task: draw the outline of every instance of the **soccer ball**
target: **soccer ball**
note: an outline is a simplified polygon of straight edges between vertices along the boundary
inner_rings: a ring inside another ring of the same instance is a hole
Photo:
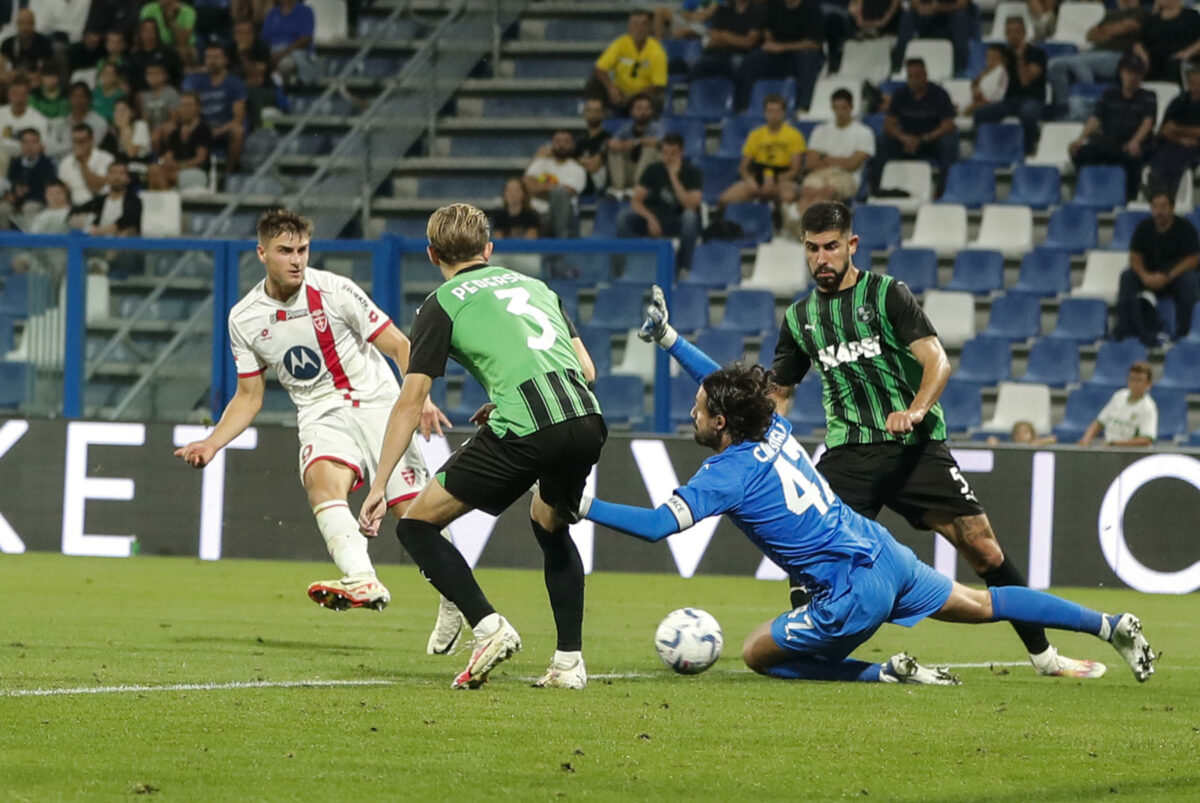
[[[702,673],[716,663],[721,655],[723,647],[723,635],[720,625],[714,617],[705,611],[697,608],[681,608],[668,614],[659,625],[655,637],[655,648],[664,664],[679,674],[692,675]]]

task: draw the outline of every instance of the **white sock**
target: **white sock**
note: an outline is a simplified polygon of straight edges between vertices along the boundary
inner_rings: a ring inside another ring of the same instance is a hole
[[[1057,652],[1054,646],[1050,645],[1047,649],[1040,653],[1036,654],[1030,653],[1030,659],[1034,666],[1038,668],[1049,668],[1054,662],[1057,657]]]
[[[498,613],[493,612],[482,619],[473,627],[473,631],[476,638],[482,639],[491,636],[499,629],[501,620]]]
[[[314,506],[313,511],[318,526],[331,557],[344,576],[374,575],[375,571],[369,557],[366,538],[359,532],[357,520],[350,511],[348,503],[343,500],[333,500]]]
[[[556,650],[552,662],[555,666],[561,669],[568,669],[574,667],[582,659],[582,655],[581,651],[562,651]]]

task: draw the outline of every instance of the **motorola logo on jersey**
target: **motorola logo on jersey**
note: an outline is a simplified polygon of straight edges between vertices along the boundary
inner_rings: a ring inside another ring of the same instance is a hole
[[[285,369],[295,378],[299,380],[309,380],[317,377],[321,370],[321,360],[313,350],[303,346],[295,346],[286,353],[283,362]]]

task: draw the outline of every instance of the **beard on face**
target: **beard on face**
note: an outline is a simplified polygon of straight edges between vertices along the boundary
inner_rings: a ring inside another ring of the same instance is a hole
[[[849,265],[848,258],[839,268],[833,265],[820,267],[813,275],[815,281],[820,289],[827,292],[836,290],[847,273]]]
[[[693,437],[695,442],[699,445],[715,450],[720,443],[720,435],[717,431],[701,432],[695,421],[693,424]]]

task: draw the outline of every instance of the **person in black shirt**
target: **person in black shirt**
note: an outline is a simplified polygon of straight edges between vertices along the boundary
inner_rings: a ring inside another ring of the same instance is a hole
[[[955,120],[956,112],[947,92],[939,85],[929,82],[924,61],[920,59],[910,59],[906,62],[907,82],[895,92],[889,104],[877,156],[870,168],[870,186],[877,190],[883,164],[894,159],[925,159],[935,161],[939,169],[938,190],[940,194],[950,167],[960,156]]]
[[[901,15],[896,46],[893,52],[893,64],[898,65],[905,52],[908,43],[913,37],[950,39],[953,47],[954,73],[966,71],[973,28],[978,12],[969,0],[912,0],[911,7]]]
[[[862,38],[872,39],[885,35],[896,34],[899,27],[901,4],[900,0],[850,0],[848,9],[852,23],[852,33]]]
[[[584,168],[588,175],[584,194],[597,194],[603,192],[608,182],[606,163],[608,141],[611,135],[604,125],[608,109],[602,100],[592,98],[585,101],[583,112],[585,130],[576,135],[576,148],[574,157]]]
[[[679,237],[680,245],[676,257],[676,271],[690,268],[692,253],[700,232],[700,207],[702,200],[702,172],[683,158],[683,137],[676,133],[669,133],[662,138],[661,160],[648,166],[638,180],[631,206],[620,213],[617,220],[618,237]]]
[[[0,205],[0,213],[6,223],[16,213],[30,218],[46,204],[45,189],[48,184],[57,181],[57,169],[52,161],[44,153],[40,135],[36,129],[28,128],[19,134],[21,154],[9,162],[7,176],[8,188]]]
[[[1148,346],[1158,345],[1158,319],[1155,305],[1145,304],[1143,297],[1147,291],[1158,297],[1173,297],[1176,310],[1176,331],[1168,335],[1182,337],[1189,332],[1194,307],[1200,298],[1200,275],[1196,272],[1200,263],[1200,238],[1191,222],[1174,214],[1174,193],[1160,188],[1151,191],[1151,216],[1141,222],[1135,230],[1130,245],[1130,269],[1123,273],[1120,280],[1117,307],[1118,318],[1116,338],[1137,337]]]
[[[81,41],[71,43],[67,52],[68,72],[72,74],[77,71],[95,69],[100,61],[105,56],[104,45],[104,31],[85,30]]]
[[[1189,72],[1187,78],[1187,91],[1172,100],[1166,109],[1155,149],[1150,160],[1151,184],[1174,194],[1184,172],[1200,158],[1200,64]]]
[[[1118,70],[1121,86],[1108,88],[1096,103],[1080,136],[1068,146],[1068,151],[1076,167],[1091,164],[1119,164],[1126,170],[1126,199],[1133,200],[1137,197],[1148,137],[1152,131],[1157,114],[1157,102],[1155,94],[1141,87],[1147,64],[1139,57],[1131,54],[1123,58]]]
[[[1027,155],[1034,152],[1040,129],[1039,124],[1045,105],[1046,81],[1045,73],[1047,60],[1044,51],[1028,43],[1024,20],[1021,16],[1010,16],[1005,21],[1006,42],[1012,57],[1010,65],[1008,86],[1003,99],[976,109],[974,115],[974,120],[977,126],[982,123],[1000,122],[1003,118],[1014,115],[1020,118],[1024,133],[1024,147]]]
[[[85,28],[89,30],[108,31],[121,30],[128,42],[136,38],[141,4],[140,0],[92,0]]]
[[[519,239],[535,239],[539,236],[540,216],[531,207],[529,195],[521,178],[510,178],[505,184],[502,198],[503,206],[491,215],[492,235],[494,239],[514,238]]]
[[[54,63],[55,57],[52,43],[49,37],[35,31],[35,17],[33,11],[26,8],[18,11],[16,21],[17,33],[0,43],[0,55],[6,59],[11,70],[28,74],[37,74],[44,63]]]
[[[764,43],[747,57],[745,68],[752,87],[754,79],[794,77],[796,86],[795,104],[798,109],[808,110],[811,104],[813,86],[824,64],[823,45],[825,34],[824,18],[818,0],[765,0]]]
[[[249,73],[251,63],[261,61],[271,63],[271,50],[259,36],[252,22],[248,20],[237,21],[233,26],[233,55],[230,61],[230,72],[244,80]]]
[[[212,143],[212,131],[202,118],[200,96],[194,92],[187,92],[182,95],[176,113],[179,122],[171,131],[157,163],[149,166],[147,176],[149,187],[154,190],[171,189],[179,183],[181,170],[201,171],[200,181],[203,181],[203,170],[207,167]]]
[[[1200,52],[1200,13],[1194,9],[1183,7],[1182,0],[1159,0],[1156,4],[1157,11],[1146,19],[1141,29],[1141,40],[1133,46],[1133,52],[1147,62],[1146,80],[1180,83],[1180,65]]]
[[[719,76],[727,77],[735,83],[735,109],[741,111],[747,106],[752,85],[750,73],[745,68],[746,59],[762,41],[766,4],[757,0],[732,0],[719,5],[711,21],[706,45],[701,57],[692,67],[689,75],[693,79],[702,77]]]
[[[175,49],[165,46],[161,41],[157,23],[152,19],[146,19],[140,24],[135,48],[130,55],[130,73],[134,84],[130,90],[138,91],[148,87],[144,77],[149,64],[161,64],[168,73],[170,85],[177,88],[181,85],[184,64]]]

